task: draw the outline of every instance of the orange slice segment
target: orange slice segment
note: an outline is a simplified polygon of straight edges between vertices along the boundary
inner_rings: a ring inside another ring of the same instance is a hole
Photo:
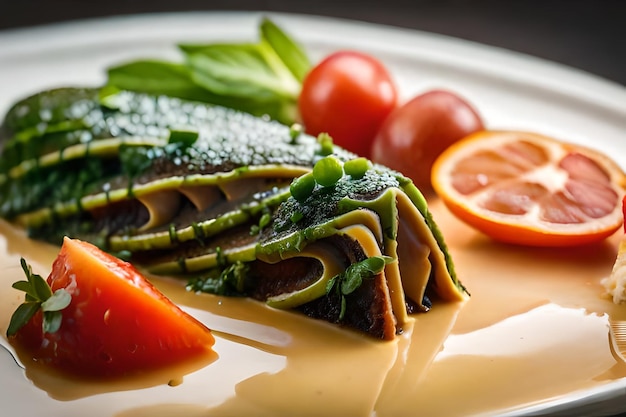
[[[433,166],[431,177],[435,191],[454,215],[492,238],[503,242],[534,246],[571,246],[596,242],[613,234],[622,225],[621,201],[624,195],[625,174],[616,162],[598,151],[533,133],[509,131],[480,131],[454,144],[441,154]]]

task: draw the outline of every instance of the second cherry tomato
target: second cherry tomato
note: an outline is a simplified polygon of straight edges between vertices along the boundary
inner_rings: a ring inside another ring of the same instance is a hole
[[[431,192],[430,172],[434,162],[441,152],[453,143],[470,134],[484,129],[482,119],[472,105],[455,93],[444,90],[432,90],[415,97],[396,109],[383,124],[374,141],[372,149],[372,160],[402,173],[411,179],[424,192]]]
[[[339,51],[330,55],[313,68],[304,80],[298,104],[301,117],[307,132],[314,135],[327,131],[332,137],[335,144],[362,156],[369,157],[372,141],[382,123],[397,104],[397,90],[392,78],[387,70],[380,61],[366,54],[354,51]]]

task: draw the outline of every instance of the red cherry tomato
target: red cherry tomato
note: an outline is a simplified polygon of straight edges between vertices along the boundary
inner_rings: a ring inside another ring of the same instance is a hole
[[[42,333],[42,314],[41,309],[10,339],[12,343],[28,352],[37,362],[46,364],[70,374],[92,377],[119,377],[152,371],[193,360],[214,360],[213,346],[214,339],[209,329],[176,306],[151,284],[131,265],[101,251],[91,244],[66,238],[47,281],[53,292],[63,287],[71,296],[71,302],[62,312],[61,327],[55,333]]]
[[[370,56],[356,51],[340,51],[330,55],[313,68],[304,80],[298,104],[301,118],[307,132],[313,135],[325,132],[331,135],[335,144],[362,156],[369,157],[372,141],[382,123],[397,104],[397,90],[392,78],[381,62]]]
[[[484,125],[477,111],[465,100],[452,92],[441,90],[433,90],[415,97],[398,108],[388,117],[377,134],[372,147],[372,160],[402,173],[413,180],[417,187],[426,192],[432,191],[430,175],[432,165],[441,152],[453,143],[470,134],[484,129]]]

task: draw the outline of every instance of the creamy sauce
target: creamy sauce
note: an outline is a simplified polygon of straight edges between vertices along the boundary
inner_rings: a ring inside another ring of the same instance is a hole
[[[26,373],[34,387],[8,353],[0,350],[0,400],[24,414],[77,415],[75,410],[88,410],[92,416],[222,416],[241,415],[270,416],[360,416],[393,417],[416,413],[433,417],[500,413],[556,399],[577,391],[599,387],[626,376],[626,365],[611,354],[608,319],[626,320],[626,306],[617,306],[602,295],[601,279],[609,274],[616,255],[618,234],[600,245],[571,249],[533,249],[497,244],[458,222],[436,200],[430,206],[447,240],[460,278],[473,296],[466,303],[437,303],[429,313],[415,316],[414,322],[393,342],[382,342],[289,312],[274,310],[252,300],[189,294],[178,281],[156,277],[154,283],[171,298],[213,330],[219,359],[197,371],[187,370],[177,386],[153,379],[121,384],[93,384],[89,387],[64,381],[29,366]],[[0,288],[0,330],[4,336],[11,313],[22,300],[22,295],[9,286],[22,277],[18,258],[25,255],[35,271],[45,276],[59,248],[27,240],[22,231],[0,222]]]

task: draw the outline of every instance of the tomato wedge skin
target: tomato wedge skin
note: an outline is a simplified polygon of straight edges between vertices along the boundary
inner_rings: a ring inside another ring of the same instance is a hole
[[[167,298],[130,264],[108,254],[89,243],[66,238],[47,281],[53,292],[63,287],[72,297],[70,305],[62,310],[62,322],[59,330],[53,333],[42,333],[42,311],[37,312],[29,322],[10,338],[11,343],[28,352],[35,361],[46,364],[70,374],[91,377],[122,377],[159,370],[175,365],[213,355],[214,338],[208,328],[181,309]]]

